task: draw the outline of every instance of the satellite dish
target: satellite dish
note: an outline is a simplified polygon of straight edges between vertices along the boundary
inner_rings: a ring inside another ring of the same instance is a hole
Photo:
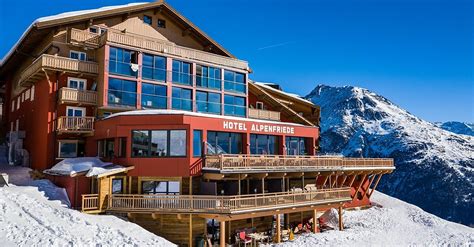
[[[131,68],[133,72],[137,72],[139,68],[139,65],[137,64],[133,64],[132,62],[131,67]]]

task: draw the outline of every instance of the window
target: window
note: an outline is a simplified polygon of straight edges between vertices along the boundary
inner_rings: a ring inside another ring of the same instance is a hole
[[[158,26],[160,28],[166,28],[166,21],[162,19],[158,19],[157,27]]]
[[[166,109],[167,107],[167,87],[163,85],[159,85],[148,83],[142,83],[142,89],[141,102],[142,108],[151,108]]]
[[[300,137],[286,137],[286,143],[287,155],[306,155],[308,154],[306,150],[306,138]]]
[[[224,90],[227,91],[231,91],[235,92],[244,93],[246,92],[246,87],[245,76],[244,74],[226,70],[224,70]]]
[[[208,145],[207,148],[207,154],[219,154],[223,153],[234,154],[242,154],[242,134],[238,133],[222,132],[208,131],[207,138]]]
[[[274,155],[278,154],[278,138],[277,136],[269,135],[263,135],[251,134],[250,137],[250,150],[251,154],[267,154]]]
[[[123,178],[113,178],[112,181],[112,194],[119,194],[123,193],[123,187],[124,189],[123,182]]]
[[[35,87],[34,84],[31,88],[31,101],[35,100],[34,99],[35,93]]]
[[[173,87],[172,90],[172,109],[176,109],[183,110],[192,111],[192,90],[188,89]]]
[[[200,65],[196,65],[196,85],[200,87],[210,88],[215,89],[221,90],[221,70],[213,67],[209,67]]]
[[[175,83],[187,85],[191,85],[192,84],[191,65],[192,64],[181,61],[177,60],[173,60],[172,67],[172,82]]]
[[[30,89],[28,89],[27,91],[26,89],[25,96],[25,100],[29,100],[30,98]]]
[[[152,17],[145,15],[143,17],[143,21],[145,24],[152,25]]]
[[[67,84],[68,88],[72,88],[80,90],[86,90],[87,85],[87,81],[86,79],[82,79],[78,78],[68,77],[68,81]]]
[[[180,182],[178,181],[142,181],[141,187],[142,193],[143,194],[160,194],[175,195],[179,195],[180,191]]]
[[[110,48],[109,67],[109,71],[111,74],[115,74],[136,77],[137,75],[138,68],[137,61],[137,52],[119,48],[111,47]]]
[[[114,156],[115,144],[114,139],[106,139],[104,140],[99,140],[98,143],[98,156],[103,158],[112,159]]]
[[[15,100],[12,100],[11,107],[11,112],[14,112],[15,108]]]
[[[62,140],[60,141],[59,142],[59,147],[58,158],[68,158],[83,157],[85,152],[85,146],[83,142],[80,142],[76,140]]]
[[[172,156],[177,157],[185,157],[187,148],[186,143],[186,130],[138,130],[136,131],[132,131],[132,157],[168,157]]]
[[[80,107],[75,107],[67,106],[66,108],[66,112],[67,116],[72,117],[84,117],[86,114],[86,108]]]
[[[119,140],[119,148],[117,156],[118,158],[122,158],[126,157],[126,148],[127,142],[125,137],[120,137]]]
[[[83,52],[75,51],[70,51],[70,58],[79,60],[84,61],[88,60],[87,59],[87,54]]]
[[[200,91],[196,91],[196,107],[198,112],[206,112],[210,113],[221,114],[221,94],[217,93],[206,92]]]
[[[16,103],[17,103],[16,108],[17,111],[20,107],[21,101],[20,102],[21,98],[19,97],[18,96]]]
[[[263,102],[258,102],[257,100],[256,105],[256,109],[258,109],[263,110],[264,108]]]
[[[193,133],[193,157],[201,157],[202,155],[202,130],[194,130]]]
[[[109,78],[108,89],[108,104],[112,105],[131,106],[136,106],[137,100],[137,96],[136,92],[137,90],[137,86],[135,81],[124,80],[113,78]]]
[[[146,79],[161,81],[166,81],[166,59],[165,57],[146,54],[143,54],[142,76],[145,80]]]
[[[234,96],[230,95],[224,95],[224,114],[226,115],[237,116],[241,116],[245,117],[246,115],[246,99],[243,97]]]
[[[89,31],[90,33],[101,34],[105,33],[107,30],[106,28],[95,26],[91,26],[90,28],[89,26]]]

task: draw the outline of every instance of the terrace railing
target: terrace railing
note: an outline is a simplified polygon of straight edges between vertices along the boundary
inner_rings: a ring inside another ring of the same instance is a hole
[[[351,201],[350,188],[339,188],[314,191],[294,192],[286,192],[259,194],[235,196],[216,196],[194,195],[136,195],[114,194],[109,197],[109,206],[107,210],[114,211],[139,212],[151,212],[155,211],[175,213],[201,213],[234,214],[294,207],[298,207],[332,203],[341,203]]]
[[[66,116],[62,116],[58,118],[57,127],[58,132],[62,133],[66,132],[71,133],[92,133],[94,130],[94,122],[95,118],[93,117],[82,117]]]
[[[97,92],[93,91],[85,90],[80,90],[73,88],[62,87],[59,91],[59,99],[60,103],[74,103],[88,105],[96,105],[97,103]]]
[[[267,120],[271,120],[278,121],[280,120],[280,112],[274,111],[265,110],[249,108],[248,111],[248,117],[251,118]]]
[[[100,210],[99,205],[99,195],[97,194],[83,194],[82,197],[82,210],[83,212],[98,211]]]
[[[349,167],[353,168],[360,167],[380,167],[390,169],[394,169],[394,164],[393,159],[383,158],[347,158],[335,156],[293,156],[271,155],[244,155],[221,154],[217,155],[206,155],[203,169],[208,168],[222,170],[234,170],[238,171],[249,170],[281,170],[304,169],[328,169]]]

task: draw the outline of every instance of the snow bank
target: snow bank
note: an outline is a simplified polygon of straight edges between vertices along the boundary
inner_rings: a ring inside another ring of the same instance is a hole
[[[448,245],[455,246],[470,246],[474,245],[474,229],[460,224],[450,222],[428,213],[415,206],[376,191],[371,199],[376,203],[382,205],[382,207],[374,207],[365,210],[345,211],[343,215],[343,219],[345,227],[344,231],[333,230],[316,234],[308,234],[300,236],[292,242],[286,242],[278,246],[389,246],[444,246]]]
[[[125,221],[113,216],[100,216],[83,214],[78,211],[64,208],[59,201],[48,201],[44,194],[35,187],[23,186],[0,187],[0,246],[118,246],[174,246],[170,242],[147,231],[137,225]]]

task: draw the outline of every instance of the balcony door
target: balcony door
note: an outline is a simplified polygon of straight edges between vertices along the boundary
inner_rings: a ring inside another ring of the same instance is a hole
[[[86,112],[86,109],[82,107],[72,107],[68,106],[66,110],[67,112],[67,116],[70,117],[84,117]]]
[[[78,78],[68,77],[68,88],[72,88],[80,90],[85,90],[87,85],[86,86],[87,81],[86,79],[82,79]]]

